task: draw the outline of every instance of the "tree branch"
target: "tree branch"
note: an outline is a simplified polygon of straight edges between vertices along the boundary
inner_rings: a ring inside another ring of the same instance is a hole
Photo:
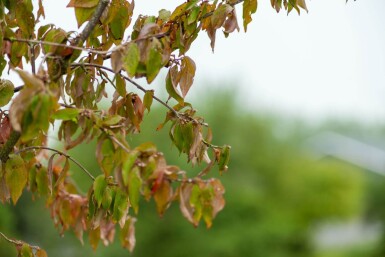
[[[68,159],[72,161],[74,163],[82,170],[93,180],[95,180],[95,177],[80,163],[69,155],[63,152],[49,147],[43,146],[31,146],[19,150],[15,152],[15,154],[19,154],[22,152],[38,149],[50,150],[64,156]]]
[[[92,32],[94,28],[97,24],[106,7],[107,7],[110,1],[108,0],[100,0],[96,8],[96,9],[91,18],[84,29],[74,41],[72,45],[79,46],[80,46],[85,42]]]
[[[101,55],[105,55],[113,51],[113,49],[106,51],[101,51],[90,48],[86,48],[78,46],[59,43],[46,41],[29,39],[19,38],[4,38],[4,40],[7,40],[13,42],[20,42],[36,44],[43,45],[55,46],[60,47],[64,47],[76,50],[85,51],[90,52],[88,53],[93,53]]]
[[[0,150],[0,158],[1,162],[5,163],[8,159],[9,154],[11,153],[14,147],[21,135],[21,133],[14,130],[11,133],[9,138],[5,144]]]
[[[9,238],[4,234],[1,232],[0,231],[0,236],[1,236],[7,241],[10,243],[12,243],[12,244],[20,246],[24,244],[24,242],[19,240],[14,240]],[[36,250],[40,250],[40,247],[36,246],[28,245],[32,248]]]

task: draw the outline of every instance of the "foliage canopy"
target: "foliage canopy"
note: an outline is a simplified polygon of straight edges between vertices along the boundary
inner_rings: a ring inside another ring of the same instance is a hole
[[[88,233],[90,243],[95,250],[100,241],[107,245],[113,241],[118,226],[121,245],[132,252],[135,244],[135,223],[139,210],[139,198],[155,201],[158,213],[162,216],[172,202],[179,201],[180,209],[184,217],[196,227],[202,219],[207,227],[211,227],[213,218],[224,208],[224,188],[219,179],[207,177],[209,172],[215,165],[221,173],[227,170],[230,153],[230,145],[219,146],[212,144],[212,134],[208,125],[185,99],[194,81],[196,65],[187,52],[200,32],[207,32],[214,50],[217,30],[222,30],[226,37],[239,28],[235,5],[242,4],[243,27],[245,31],[257,9],[257,0],[238,0],[214,1],[188,0],[171,11],[161,9],[158,16],[138,15],[130,32],[128,29],[134,16],[135,5],[134,0],[71,0],[66,7],[74,9],[77,24],[82,30],[78,33],[61,29],[57,24],[45,24],[41,19],[45,17],[44,2],[40,0],[34,5],[32,0],[0,0],[0,74],[11,70],[19,75],[24,84],[16,88],[10,80],[2,79],[0,85],[0,106],[6,108],[0,112],[0,158],[1,162],[0,185],[0,199],[3,203],[11,201],[16,204],[24,189],[30,190],[35,197],[44,197],[54,222],[61,232],[72,229],[81,242],[84,232]],[[150,111],[154,99],[168,109],[164,122],[157,128],[161,130],[166,123],[170,123],[169,134],[172,143],[193,164],[208,163],[198,175],[192,176],[179,168],[169,164],[152,142],[130,147],[126,139],[127,135],[140,132],[145,113]],[[66,151],[91,140],[97,140],[96,155],[101,171],[95,175],[70,156]],[[167,101],[160,100],[153,90],[147,90],[133,79],[145,78],[148,83],[153,82],[162,68],[167,69],[165,87],[169,97]],[[94,181],[86,196],[79,191],[69,172],[73,164],[78,166]],[[10,239],[1,232],[2,237],[15,245],[21,256],[46,256],[45,250],[21,241]],[[289,12],[295,9],[299,14],[301,9],[307,10],[305,0],[271,0],[272,7],[278,12],[283,8]],[[47,147],[49,129],[55,124],[59,124],[57,139],[64,143],[64,151]],[[101,107],[100,101],[107,97],[106,86],[111,86],[115,89],[107,109]],[[143,92],[143,97],[130,91],[128,83]],[[42,62],[36,62],[41,55]]]

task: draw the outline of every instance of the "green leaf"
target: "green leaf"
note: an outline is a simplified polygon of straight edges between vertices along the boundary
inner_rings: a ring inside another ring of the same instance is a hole
[[[17,4],[16,7],[15,15],[16,21],[24,37],[29,38],[33,34],[35,23],[35,19],[31,9],[32,5],[32,1],[24,1],[24,3],[22,4]],[[26,8],[26,2],[29,2],[30,6],[30,8]]]
[[[5,173],[6,171],[5,177],[7,186],[8,186],[13,203],[16,204],[16,203],[21,195],[23,190],[27,183],[28,177],[28,173],[25,166],[23,159],[18,155],[11,154],[5,165]]]
[[[246,33],[248,24],[252,21],[251,15],[257,11],[257,8],[258,4],[257,0],[245,0],[243,4],[243,20],[244,30]]]
[[[184,3],[176,7],[176,8],[172,13],[169,19],[171,21],[177,20],[175,19],[177,18],[183,14],[184,14],[185,11],[187,6],[189,3],[187,2],[185,3]],[[193,0],[195,1],[197,0]]]
[[[112,126],[118,124],[123,118],[122,116],[118,115],[113,115],[111,116],[107,116],[105,120],[103,120],[102,124],[105,126]],[[113,145],[112,148],[109,149],[113,151]]]
[[[192,122],[189,122],[185,124],[181,124],[181,131],[183,139],[183,152],[185,153],[189,153],[189,151],[194,140],[194,135],[193,130],[194,130]]]
[[[197,19],[201,10],[200,10],[201,8],[197,6],[194,6],[191,11],[191,12],[187,18],[187,24],[190,25],[194,23],[194,22],[198,20]]]
[[[182,131],[181,126],[177,121],[171,128],[170,131],[170,136],[173,142],[178,149],[180,154],[183,150],[183,146],[184,144]]]
[[[203,213],[203,208],[201,200],[201,190],[199,186],[200,185],[194,184],[192,188],[189,202],[193,210],[194,210],[193,215],[193,222],[194,226],[198,226],[198,225]]]
[[[58,120],[71,120],[75,121],[77,117],[81,111],[81,110],[74,108],[65,108],[67,109],[63,109],[57,110],[54,114],[53,112],[52,118]]]
[[[108,209],[109,209],[112,202],[112,192],[111,188],[107,186],[103,195],[102,201],[102,205],[103,209],[107,210]]]
[[[139,172],[139,168],[135,166],[131,171],[129,174],[128,182],[128,186],[129,198],[131,205],[134,210],[135,214],[137,214],[139,209],[140,192],[142,185],[142,180],[140,177]]]
[[[122,166],[122,177],[124,185],[127,186],[129,183],[130,174],[131,170],[134,165],[135,161],[136,161],[138,156],[139,156],[139,152],[134,150],[135,151],[132,151],[124,158]]]
[[[104,175],[99,175],[95,180],[93,184],[94,196],[95,199],[97,203],[98,207],[100,207],[107,187],[107,182]]]
[[[227,145],[225,145],[221,150],[219,162],[218,161],[219,170],[222,174],[222,172],[227,170],[227,166],[229,162],[230,158],[230,151],[231,147]]]
[[[14,86],[12,82],[8,80],[0,80],[0,107],[2,107],[8,104],[12,98],[14,94]]]
[[[162,62],[162,56],[160,52],[154,47],[152,48],[151,48],[148,59],[146,65],[146,72],[147,82],[150,83],[154,80],[162,67],[163,67]]]
[[[94,8],[75,8],[75,14],[78,26],[78,28],[85,22],[89,20],[94,12],[95,12],[96,7],[92,7]]]
[[[162,8],[159,12],[158,19],[159,19],[165,22],[168,21],[171,15],[171,12],[167,10],[163,9]]]
[[[19,255],[21,257],[33,257],[33,254],[31,246],[25,243],[24,242],[20,250]]]
[[[91,219],[95,216],[97,209],[95,203],[94,194],[92,191],[90,194],[89,192],[88,201],[88,214],[87,218],[90,219]]]
[[[114,201],[113,212],[113,218],[116,222],[120,222],[121,219],[124,218],[125,214],[127,214],[128,210],[129,202],[128,196],[123,190],[118,187],[116,190],[116,193]]]
[[[64,30],[59,28],[55,29],[56,28],[51,29],[47,32],[45,32],[46,30],[50,28],[51,27],[41,27],[38,32],[44,34],[44,41],[58,43],[62,44],[66,42],[67,38],[67,34]],[[43,52],[46,54],[50,53],[52,54],[61,52],[64,48],[62,46],[44,45],[43,46]]]
[[[150,110],[153,100],[154,94],[154,90],[147,90],[144,96],[143,103],[144,107],[148,110],[149,113],[150,111]]]
[[[54,104],[52,96],[45,94],[39,94],[34,96],[33,96],[32,100],[30,104],[25,111],[22,120],[22,131],[21,140],[25,142],[31,140],[37,136],[41,131],[46,132],[49,127],[49,117],[53,110]]]
[[[113,0],[110,6],[110,11],[109,16],[113,18],[112,19],[109,25],[112,35],[115,40],[120,40],[123,38],[125,29],[129,26],[133,12],[133,3],[131,4],[127,1]]]
[[[48,174],[47,169],[44,167],[39,167],[41,168],[37,169],[36,178],[37,189],[40,195],[43,196],[47,196],[49,191],[49,187]]]
[[[126,83],[124,79],[118,74],[115,78],[116,78],[116,90],[120,96],[125,97],[126,93],[127,95],[126,87]]]
[[[101,147],[101,151],[102,159],[100,160],[100,164],[102,169],[106,176],[109,176],[114,168],[115,166],[115,157],[114,155],[115,151],[114,146],[111,140],[108,139],[103,141]]]
[[[202,195],[202,200],[204,203],[204,207],[202,211],[202,216],[204,221],[205,221],[207,228],[209,228],[212,226],[213,214],[212,197],[213,193],[212,192],[212,188],[209,187],[204,189]]]
[[[136,73],[139,62],[140,56],[139,49],[136,43],[131,43],[129,44],[128,44],[124,53],[123,59],[123,63],[122,65],[125,71],[127,72],[128,76],[132,78]]]

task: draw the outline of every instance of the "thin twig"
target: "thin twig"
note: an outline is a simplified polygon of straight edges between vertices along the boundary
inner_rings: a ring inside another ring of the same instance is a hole
[[[4,235],[1,231],[0,234],[4,239],[10,243],[14,244],[15,245],[21,246],[22,245],[26,243],[24,242],[19,240],[15,240],[8,238],[5,234]],[[33,246],[28,244],[30,247],[36,250],[40,250],[40,247],[36,246]]]
[[[30,146],[19,150],[15,152],[15,154],[19,154],[22,152],[38,149],[50,150],[64,156],[68,159],[72,161],[74,163],[80,168],[93,180],[95,180],[95,177],[80,163],[69,155],[59,150],[44,146]]]
[[[99,54],[100,55],[104,55],[114,51],[114,49],[113,49],[106,51],[101,51],[89,48],[87,48],[71,45],[46,41],[29,39],[17,38],[6,38],[3,40],[7,40],[12,42],[16,41],[17,42],[31,43],[35,44],[53,46],[60,47],[64,47],[76,50],[85,51],[91,53]]]
[[[91,18],[83,30],[79,35],[74,41],[72,45],[80,46],[86,41],[99,21],[105,9],[108,5],[110,1],[108,0],[100,0]]]
[[[18,86],[14,88],[14,93],[19,92],[22,88],[23,90],[24,85],[20,85],[22,86]]]
[[[36,60],[35,53],[35,45],[33,44],[31,44],[29,48],[29,50],[31,54],[31,64],[32,74],[36,75],[34,74],[36,74],[36,69],[35,58]]]

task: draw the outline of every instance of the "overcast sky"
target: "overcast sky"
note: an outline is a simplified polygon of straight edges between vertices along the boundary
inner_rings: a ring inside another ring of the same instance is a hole
[[[385,0],[365,0],[349,1],[346,5],[345,0],[317,0],[307,1],[309,13],[303,12],[299,17],[294,11],[288,16],[283,12],[278,14],[272,9],[268,0],[259,0],[259,8],[246,32],[235,33],[226,39],[219,32],[214,55],[212,54],[207,36],[202,33],[188,54],[194,59],[197,65],[196,84],[193,86],[202,89],[208,86],[205,82],[209,82],[216,86],[230,83],[230,86],[239,90],[243,100],[257,110],[276,111],[312,119],[341,116],[365,121],[385,123],[385,17],[383,13],[385,6]],[[69,1],[59,0],[43,0],[46,6],[47,22],[55,23],[67,30],[77,30],[73,9],[64,8]],[[172,0],[163,1],[155,0],[137,0],[135,14],[156,14],[158,10],[164,8],[171,10],[182,1]],[[241,17],[241,9],[237,7],[239,19]]]

